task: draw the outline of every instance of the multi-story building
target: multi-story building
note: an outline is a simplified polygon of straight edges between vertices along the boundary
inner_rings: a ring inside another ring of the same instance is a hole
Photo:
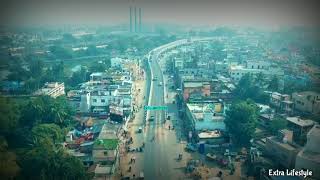
[[[292,130],[293,132],[293,138],[294,142],[295,142],[301,145],[304,145],[306,141],[307,135],[307,134],[311,128],[315,125],[315,122],[311,120],[307,119],[302,119],[299,117],[287,117],[286,119],[288,123],[287,125],[288,129]]]
[[[289,143],[287,141],[283,136],[275,137],[277,136],[274,136],[266,138],[265,148],[267,153],[270,154],[274,161],[279,165],[285,168],[294,168],[295,166],[295,161],[298,151],[297,147],[296,147]]]
[[[307,136],[307,142],[305,146],[298,154],[296,158],[295,167],[297,169],[307,169],[313,172],[312,177],[312,178],[316,179],[320,179],[320,171],[319,173],[320,165],[320,127],[319,125],[315,125],[309,132]]]
[[[307,91],[303,92],[295,93],[292,94],[292,100],[294,104],[294,109],[299,111],[302,112],[309,113],[317,115],[320,114],[320,94],[315,92]]]
[[[184,101],[187,101],[192,93],[199,93],[203,96],[210,96],[210,82],[208,81],[184,81],[182,87]]]
[[[293,102],[291,100],[290,95],[285,94],[281,94],[277,92],[271,92],[270,97],[270,104],[275,107],[277,111],[283,112],[287,114],[291,115],[293,111]]]
[[[96,164],[95,171],[95,177],[97,178],[101,177],[108,178],[114,173],[116,168],[118,164],[119,153],[118,146],[118,141],[119,141],[114,130],[109,130],[106,124],[104,124],[98,137],[95,141],[93,146],[92,155],[93,163]]]
[[[229,74],[232,79],[236,81],[239,81],[245,74],[256,75],[260,73],[264,74],[265,76],[269,78],[276,75],[277,76],[282,76],[284,75],[284,71],[279,68],[271,66],[269,63],[262,61],[247,61],[245,65],[231,65],[229,68]]]
[[[35,95],[47,95],[52,97],[55,98],[62,95],[65,95],[65,90],[64,83],[54,82],[49,82],[45,83],[44,87],[43,87],[35,92]]]
[[[186,104],[186,120],[189,125],[188,129],[196,136],[193,137],[196,137],[201,133],[204,131],[208,132],[209,131],[214,131],[216,130],[221,131],[225,131],[225,125],[224,120],[225,118],[223,114],[223,106],[221,103],[217,102],[215,103],[190,103]]]

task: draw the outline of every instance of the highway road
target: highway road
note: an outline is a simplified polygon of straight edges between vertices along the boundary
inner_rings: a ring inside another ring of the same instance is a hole
[[[182,162],[178,162],[176,159],[178,155],[183,149],[181,144],[179,144],[178,138],[173,130],[168,130],[168,122],[166,122],[166,115],[165,110],[156,110],[154,111],[148,111],[147,115],[146,128],[144,138],[146,145],[144,152],[144,159],[143,168],[146,179],[179,179],[185,176],[184,175],[182,169]],[[158,53],[154,52],[149,57],[149,62],[151,73],[152,78],[157,78],[157,81],[151,81],[150,93],[148,105],[151,106],[166,106],[164,99],[165,97],[164,86],[165,82],[164,81],[162,72],[158,62],[160,60]],[[151,115],[154,117],[154,121],[148,121]]]
[[[139,117],[135,123],[136,125],[135,130],[137,126],[144,125],[145,127],[142,134],[135,134],[133,137],[137,145],[145,143],[144,153],[140,154],[136,154],[137,162],[134,166],[134,171],[137,175],[141,172],[143,172],[146,179],[185,179],[184,169],[187,157],[191,157],[183,151],[185,144],[180,143],[180,137],[177,137],[177,133],[173,130],[168,130],[168,125],[170,122],[166,121],[165,112],[164,110],[147,110],[146,121],[142,121],[143,111],[140,111],[137,115]],[[189,43],[187,40],[181,40],[161,46],[155,49],[148,54],[149,65],[151,72],[151,78],[147,78],[151,82],[149,95],[148,106],[164,106],[168,105],[171,107],[176,104],[165,104],[165,92],[163,75],[159,63],[161,61],[161,54],[172,48]],[[183,161],[177,161],[176,159],[179,153],[183,153]],[[154,117],[154,121],[147,121],[152,116]],[[151,81],[151,79],[157,77],[157,81]],[[174,118],[177,118],[177,112]],[[175,109],[177,111],[176,106]]]

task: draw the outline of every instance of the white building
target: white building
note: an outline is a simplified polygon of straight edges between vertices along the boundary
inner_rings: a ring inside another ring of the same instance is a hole
[[[271,66],[268,62],[260,61],[247,61],[245,65],[230,65],[229,70],[229,74],[232,79],[236,81],[239,81],[245,74],[256,75],[260,73],[264,74],[267,78],[270,78],[275,75],[278,76],[282,76],[284,75],[284,71],[282,69],[275,67]]]
[[[116,58],[111,58],[110,62],[111,60],[111,67],[121,67],[123,64],[123,59],[118,57],[114,57]]]
[[[175,68],[179,69],[183,69],[184,65],[184,62],[182,58],[176,58],[178,57],[174,58],[174,64]]]
[[[54,82],[48,82],[40,89],[38,90],[33,94],[38,95],[47,95],[52,97],[55,98],[62,95],[65,95],[65,90],[64,83]]]
[[[220,103],[209,103],[211,104],[205,103],[188,103],[187,105],[187,109],[186,111],[187,117],[191,123],[195,131],[198,132],[205,130],[225,130],[224,116],[220,113],[217,112],[223,112],[222,109],[222,104]]]
[[[99,112],[105,112],[110,103],[111,95],[110,91],[106,90],[97,90],[90,92],[90,108],[92,108],[92,112],[96,113]]]

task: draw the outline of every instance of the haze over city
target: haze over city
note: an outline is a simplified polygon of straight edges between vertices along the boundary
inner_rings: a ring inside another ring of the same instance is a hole
[[[304,25],[313,26],[318,24],[317,19],[320,15],[315,1],[307,0],[309,1],[250,1],[224,1],[216,0],[210,1],[206,0],[194,1],[177,0],[171,1],[142,0],[98,1],[47,1],[27,0],[25,1],[2,1],[1,11],[2,23],[26,25],[35,24],[41,25],[42,24],[100,24],[111,25],[127,23],[128,17],[128,8],[130,5],[142,7],[143,11],[144,21],[148,23],[160,23],[186,25],[196,26],[200,25],[204,26],[227,25],[239,25],[254,26],[273,27],[293,25]]]
[[[117,0],[107,1],[83,0],[73,1],[7,0],[1,2],[0,11],[0,178],[11,180],[126,180],[130,179],[165,180],[205,179],[220,180],[242,180],[246,179],[269,180],[305,179],[320,180],[320,62],[319,7],[315,1],[256,1],[179,0],[167,1],[145,0]]]

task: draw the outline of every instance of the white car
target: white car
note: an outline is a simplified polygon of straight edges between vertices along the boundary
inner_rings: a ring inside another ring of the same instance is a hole
[[[159,86],[162,86],[162,82],[159,82]]]

